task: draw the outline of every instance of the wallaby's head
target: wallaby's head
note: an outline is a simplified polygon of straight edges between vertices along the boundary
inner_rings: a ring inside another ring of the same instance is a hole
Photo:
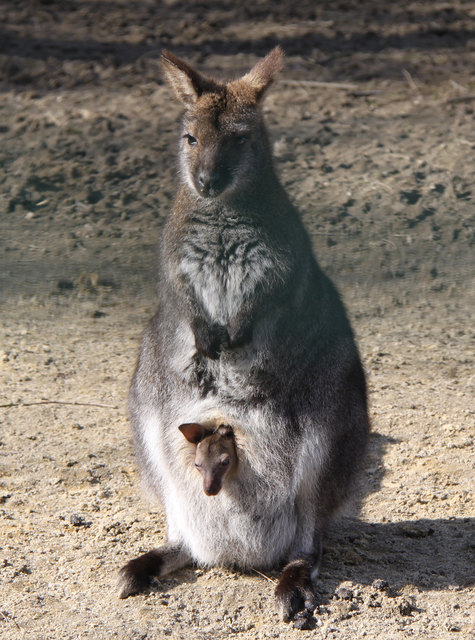
[[[272,82],[275,75],[283,67],[283,51],[277,46],[241,78],[230,82],[219,82],[204,76],[168,51],[163,52],[161,58],[167,80],[185,108],[180,153],[180,161],[182,174],[188,187],[201,198],[225,197],[247,189],[272,165],[267,136],[259,106],[265,91]]]
[[[217,495],[222,488],[224,480],[236,467],[238,461],[233,430],[229,425],[220,425],[216,431],[210,431],[200,424],[196,423],[181,424],[179,428],[188,441],[196,445],[195,458],[195,467],[203,475],[203,488],[206,495],[211,496]]]

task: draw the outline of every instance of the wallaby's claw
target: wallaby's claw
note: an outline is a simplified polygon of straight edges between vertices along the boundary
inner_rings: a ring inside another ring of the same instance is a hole
[[[310,575],[311,565],[307,559],[297,559],[292,561],[284,568],[278,584],[275,591],[277,609],[281,616],[284,622],[294,621],[294,626],[300,629],[312,628],[304,625],[309,624],[317,604],[317,600]]]
[[[120,571],[117,583],[118,596],[121,600],[146,591],[150,585],[150,577],[135,573],[130,567],[128,562]]]
[[[279,613],[284,622],[288,623],[293,621],[295,627],[302,629],[311,627],[301,626],[308,623],[304,621],[309,620],[313,617],[313,613],[316,607],[316,600],[315,595],[306,589],[302,590],[299,586],[295,585],[293,589],[289,590],[284,593],[276,594],[276,605]]]
[[[145,592],[150,588],[153,578],[159,575],[163,562],[160,552],[153,550],[131,560],[120,569],[118,581],[118,594],[119,598],[123,599],[133,595]]]

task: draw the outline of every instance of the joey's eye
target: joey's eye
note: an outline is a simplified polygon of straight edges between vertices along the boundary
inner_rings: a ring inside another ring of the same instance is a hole
[[[229,466],[230,462],[230,460],[231,459],[227,458],[222,461],[221,462],[221,466],[225,467]]]
[[[199,470],[201,467],[201,465],[195,462],[194,464],[195,468]]]
[[[198,141],[197,140],[195,137],[190,134],[185,134],[184,138],[187,139],[189,145],[192,146],[196,145]]]

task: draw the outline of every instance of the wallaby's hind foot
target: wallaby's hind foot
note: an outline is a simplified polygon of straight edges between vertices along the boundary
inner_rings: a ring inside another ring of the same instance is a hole
[[[301,629],[308,629],[313,628],[313,613],[317,604],[317,597],[315,591],[314,581],[317,577],[320,565],[322,552],[322,543],[321,536],[316,545],[315,553],[307,554],[300,554],[289,562],[282,571],[275,593],[277,611],[285,622],[293,621],[295,627]]]
[[[118,586],[118,597],[123,599],[133,595],[145,592],[149,589],[154,578],[159,578],[169,573],[179,569],[191,563],[191,557],[181,547],[169,544],[166,544],[161,547],[150,551],[132,560],[122,567],[119,573]]]
[[[285,567],[281,575],[277,586],[275,590],[276,604],[277,611],[285,622],[289,622],[296,619],[297,616],[301,617],[304,613],[311,616],[316,606],[316,597],[313,582],[311,576],[311,568],[313,563],[306,558],[298,558],[288,563]]]

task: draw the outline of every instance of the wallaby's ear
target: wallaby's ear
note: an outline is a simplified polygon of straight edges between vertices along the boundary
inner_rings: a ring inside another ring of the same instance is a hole
[[[218,426],[217,433],[221,436],[227,438],[232,438],[234,437],[234,433],[232,427],[228,425],[223,425]]]
[[[178,99],[188,107],[192,106],[204,92],[211,92],[217,89],[218,85],[214,81],[204,77],[183,61],[167,50],[162,50],[161,61],[165,74],[167,80],[174,91]]]
[[[261,99],[265,91],[271,84],[275,75],[282,70],[284,63],[284,53],[280,46],[276,46],[265,58],[261,60],[245,75],[241,78],[254,90],[256,101]]]
[[[188,441],[194,444],[198,444],[207,435],[207,431],[201,424],[197,423],[187,423],[181,425],[178,427]]]

